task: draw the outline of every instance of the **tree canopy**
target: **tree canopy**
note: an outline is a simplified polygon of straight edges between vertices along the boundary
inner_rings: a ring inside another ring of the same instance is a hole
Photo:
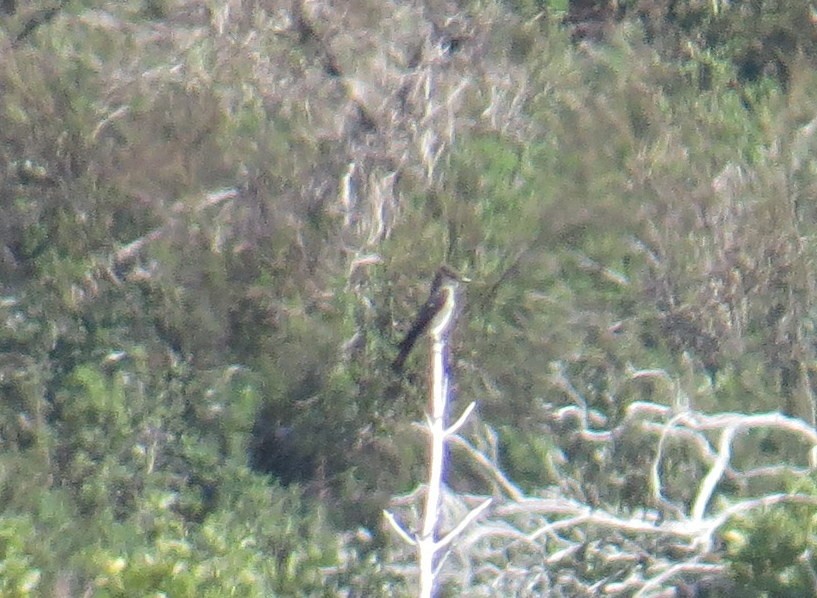
[[[453,342],[456,403],[478,402],[477,416],[452,443],[446,507],[452,516],[480,495],[498,497],[487,519],[458,545],[445,569],[443,595],[658,595],[735,595],[807,595],[815,591],[814,533],[817,493],[809,455],[815,444],[814,236],[817,231],[817,103],[817,20],[810,2],[463,0],[139,1],[0,1],[0,591],[10,596],[412,595],[408,557],[384,524],[382,510],[404,502],[424,477],[426,438],[413,426],[426,412],[426,353],[417,349],[399,376],[389,366],[437,267],[447,263],[472,279]]]

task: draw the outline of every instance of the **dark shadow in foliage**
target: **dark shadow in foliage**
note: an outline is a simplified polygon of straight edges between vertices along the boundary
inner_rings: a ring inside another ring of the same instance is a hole
[[[67,2],[67,0],[63,0],[58,6],[48,8],[37,12],[27,20],[21,31],[17,34],[12,43],[12,47],[18,46],[28,38],[40,27],[49,23],[56,17]],[[5,9],[7,4],[11,6],[7,7],[12,11],[7,14],[13,14],[15,8],[13,0],[11,2],[5,0],[3,8]]]
[[[299,434],[293,426],[287,426],[277,421],[266,421],[262,415],[257,422],[253,430],[253,443],[250,449],[250,466],[256,471],[272,475],[283,485],[306,481],[312,478],[316,471],[316,461],[314,456],[304,454],[299,446],[298,439]]]
[[[314,482],[318,476],[321,459],[318,452],[322,445],[318,437],[326,432],[326,425],[323,430],[315,429],[314,419],[299,417],[295,405],[308,402],[319,393],[322,385],[319,374],[312,372],[304,375],[300,382],[290,390],[285,407],[278,402],[265,405],[259,412],[252,430],[249,451],[249,462],[252,469],[261,473],[272,475],[283,485]]]
[[[612,0],[570,0],[568,8],[568,12],[564,20],[565,24],[570,27],[572,41],[590,40],[597,41],[606,37],[616,21],[620,20],[622,12],[618,4]]]

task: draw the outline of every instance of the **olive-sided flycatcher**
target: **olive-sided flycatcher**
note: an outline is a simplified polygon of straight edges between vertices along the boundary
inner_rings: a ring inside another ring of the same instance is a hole
[[[417,339],[427,330],[439,332],[449,325],[451,318],[455,316],[459,284],[468,280],[460,276],[453,270],[446,266],[441,266],[437,271],[433,280],[428,298],[421,308],[414,322],[402,342],[398,346],[399,352],[392,364],[393,369],[398,372],[402,370],[404,364]]]

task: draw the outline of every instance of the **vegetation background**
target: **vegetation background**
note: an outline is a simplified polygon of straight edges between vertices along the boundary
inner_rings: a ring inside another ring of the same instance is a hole
[[[603,450],[585,439],[575,421],[553,417],[559,409],[581,403],[614,429],[635,401],[744,413],[778,411],[815,424],[815,235],[817,223],[817,9],[807,0],[597,0],[264,0],[2,1],[0,10],[0,592],[5,596],[411,596],[411,577],[381,510],[423,480],[424,438],[412,426],[425,409],[423,351],[411,360],[406,378],[395,377],[388,365],[436,266],[446,261],[472,278],[456,344],[457,396],[479,402],[479,419],[463,434],[495,456],[496,466],[531,497],[558,487],[584,504],[630,514],[654,509],[646,484],[655,444],[625,433]],[[724,567],[713,579],[668,581],[667,590],[706,595],[813,595],[814,506],[737,519],[708,557]],[[448,579],[447,595],[492,595],[504,570],[532,571],[555,550],[545,543],[534,558],[506,550],[488,573]],[[771,465],[798,460],[805,447],[770,431],[746,436],[734,456],[760,451]],[[452,492],[503,494],[468,462],[449,476]],[[681,503],[690,502],[698,470],[679,452],[671,475]],[[738,474],[722,490],[726,502],[746,489]],[[810,474],[788,478],[817,497]],[[582,572],[589,583],[610,573],[587,566]]]

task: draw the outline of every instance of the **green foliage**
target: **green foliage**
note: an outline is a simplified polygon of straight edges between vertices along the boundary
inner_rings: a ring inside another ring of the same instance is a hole
[[[551,466],[555,449],[549,438],[542,435],[528,432],[522,432],[506,426],[500,432],[503,445],[500,457],[503,472],[518,483],[528,492],[533,492],[537,488],[545,487],[556,482],[556,473]]]
[[[0,517],[0,588],[4,596],[15,597],[22,597],[36,595],[41,583],[41,572],[36,566],[28,551],[28,547],[35,537],[36,533],[32,522],[28,517],[27,516]]]
[[[295,492],[277,491],[274,498],[260,479],[237,470],[236,485],[217,514],[206,518],[199,526],[189,526],[173,512],[179,498],[171,494],[147,495],[145,507],[136,520],[151,521],[147,530],[149,545],[128,550],[123,547],[88,552],[86,566],[93,575],[93,585],[100,596],[148,595],[159,591],[169,595],[236,596],[292,595],[320,595],[321,582],[320,567],[336,563],[336,544],[323,528],[324,524],[320,517],[303,517],[300,499]]]
[[[570,3],[569,0],[500,0],[509,10],[525,19],[539,18],[553,16],[558,17],[566,13]]]
[[[114,377],[108,381],[101,371],[86,365],[80,365],[65,380],[67,394],[71,397],[64,400],[71,403],[64,405],[63,409],[67,416],[65,420],[67,425],[73,425],[79,428],[85,428],[88,423],[102,434],[110,437],[112,432],[115,440],[117,429],[124,427],[126,414],[125,395],[121,378]]]
[[[662,368],[700,408],[810,414],[814,372],[814,196],[814,36],[809,2],[622,2],[623,19],[601,41],[573,45],[560,20],[568,1],[461,2],[459,14],[350,1],[338,23],[249,3],[227,9],[168,0],[127,4],[72,2],[16,45],[9,43],[31,15],[22,13],[2,23],[0,168],[0,573],[2,595],[40,595],[68,585],[70,595],[323,595],[328,568],[337,594],[396,595],[406,588],[388,567],[383,538],[356,544],[338,531],[363,525],[376,531],[389,496],[413,488],[423,471],[424,440],[408,425],[425,411],[423,354],[413,358],[405,380],[388,372],[395,339],[427,292],[426,277],[445,260],[473,277],[455,347],[458,397],[479,398],[482,417],[501,431],[502,458],[511,475],[531,493],[555,482],[551,462],[560,446],[571,447],[559,472],[602,500],[632,509],[645,508],[643,445],[621,439],[612,457],[573,442],[571,423],[544,421],[541,404],[583,405],[616,422],[633,400],[672,401],[674,389],[631,377],[632,368]],[[737,580],[764,588],[807,588],[797,559],[810,545],[810,511],[787,507],[735,523],[728,551]],[[772,460],[793,448],[764,437]],[[604,468],[617,459],[629,465],[617,480]],[[684,487],[698,472],[678,471],[670,483]],[[483,482],[461,475],[452,482],[470,488]]]
[[[337,563],[337,542],[318,509],[307,507],[296,491],[270,490],[265,481],[241,468],[234,468],[232,487],[221,494],[219,510],[198,524],[192,524],[182,515],[184,498],[171,492],[157,490],[146,492],[123,521],[113,521],[102,511],[90,519],[50,504],[42,504],[42,511],[35,515],[43,527],[37,532],[29,516],[4,516],[0,522],[0,566],[4,595],[16,596],[39,595],[38,591],[62,579],[78,588],[93,588],[94,595],[107,596],[150,595],[158,591],[172,595],[196,595],[213,596],[320,595],[323,582],[319,568]],[[67,544],[63,535],[77,540]],[[42,575],[40,567],[47,567],[48,574]]]
[[[788,505],[768,509],[733,521],[723,535],[726,545],[726,555],[732,577],[745,590],[753,595],[779,597],[808,595],[813,587],[813,575],[814,559],[810,556],[814,548],[815,508],[806,506]]]

